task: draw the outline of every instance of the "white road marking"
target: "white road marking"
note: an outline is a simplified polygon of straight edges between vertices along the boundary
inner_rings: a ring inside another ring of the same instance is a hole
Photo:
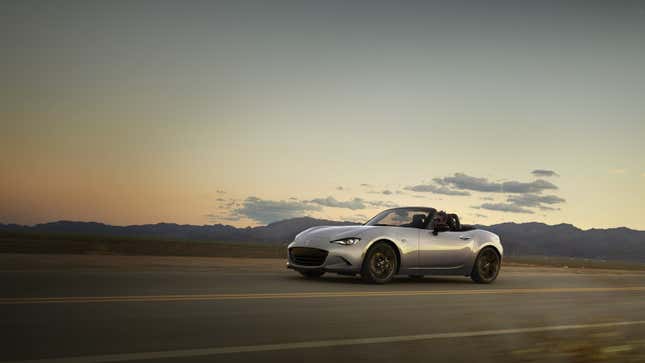
[[[237,346],[148,352],[56,358],[3,362],[4,363],[96,363],[134,361],[152,359],[166,359],[241,353],[254,352],[277,351],[359,345],[416,341],[424,340],[458,338],[503,335],[532,333],[539,332],[619,327],[645,324],[645,320],[640,321],[629,321],[587,324],[563,325],[535,327],[529,328],[518,328],[464,332],[440,333],[382,337],[324,340],[273,344]]]
[[[220,301],[226,300],[288,299],[356,297],[380,297],[413,296],[456,295],[518,294],[571,293],[626,292],[645,292],[645,286],[630,286],[628,287],[587,287],[577,288],[573,287],[561,288],[524,288],[502,289],[450,290],[392,291],[372,291],[356,292],[352,291],[322,292],[261,293],[203,294],[179,295],[153,295],[131,296],[108,296],[46,297],[0,298],[0,305],[29,304],[76,303],[138,302]]]

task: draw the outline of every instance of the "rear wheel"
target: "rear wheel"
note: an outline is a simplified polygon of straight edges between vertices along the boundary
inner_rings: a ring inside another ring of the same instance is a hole
[[[361,276],[364,281],[371,283],[383,284],[389,282],[393,277],[396,272],[398,265],[398,260],[395,252],[392,246],[384,242],[378,242],[371,247],[366,254],[361,271]]]
[[[471,276],[472,280],[478,283],[491,283],[497,278],[501,265],[501,260],[499,254],[492,247],[487,247],[480,252],[475,262]]]
[[[325,272],[320,270],[302,270],[298,272],[303,276],[308,279],[313,279],[321,277]]]

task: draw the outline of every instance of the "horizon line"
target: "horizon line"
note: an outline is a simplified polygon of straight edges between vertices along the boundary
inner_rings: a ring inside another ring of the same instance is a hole
[[[318,218],[307,216],[296,217],[284,219],[260,225],[239,227],[229,224],[218,223],[208,224],[184,224],[172,222],[161,222],[137,224],[131,224],[123,225],[94,221],[70,220],[63,219],[46,222],[31,224],[8,223],[0,222],[0,226],[15,226],[32,228],[41,225],[60,223],[75,223],[98,224],[113,227],[119,227],[124,228],[131,227],[166,224],[170,225],[198,227],[217,226],[227,226],[238,229],[258,228],[268,226],[273,224],[291,220],[307,218],[316,220],[343,223],[349,223],[359,225],[362,223],[344,220],[337,220]],[[571,223],[562,222],[555,224],[550,224],[536,221],[522,222],[517,222],[508,221],[489,225],[483,224],[474,224],[472,225],[487,227],[505,224],[516,224],[520,225],[527,224],[540,224],[551,227],[562,225],[569,225],[581,231],[600,230],[625,229],[640,232],[645,232],[645,230],[636,229],[625,226],[611,227],[594,227],[586,229],[581,228]]]

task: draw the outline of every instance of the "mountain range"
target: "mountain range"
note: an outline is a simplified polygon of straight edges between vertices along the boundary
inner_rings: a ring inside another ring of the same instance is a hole
[[[351,225],[356,223],[301,217],[272,223],[265,226],[240,228],[220,224],[196,226],[167,223],[125,226],[116,226],[93,222],[60,221],[29,226],[10,224],[0,224],[0,237],[6,238],[17,235],[36,235],[40,238],[61,238],[72,236],[76,238],[89,237],[120,237],[191,241],[265,244],[274,245],[287,244],[299,232],[310,227],[322,225]],[[543,223],[531,222],[529,223],[505,223],[478,227],[495,233],[499,235],[505,248],[505,253],[512,256],[533,255],[568,257],[645,262],[645,231],[638,231],[623,227],[618,228],[582,230],[570,224],[547,225]]]

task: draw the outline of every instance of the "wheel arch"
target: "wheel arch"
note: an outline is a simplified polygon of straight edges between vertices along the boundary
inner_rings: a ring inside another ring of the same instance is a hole
[[[486,249],[492,249],[497,255],[500,261],[500,266],[501,264],[503,259],[503,255],[498,248],[494,243],[490,242],[491,243],[485,243],[480,246],[475,254],[471,264],[470,267],[471,272],[475,265],[475,262],[481,253]]]
[[[492,244],[487,244],[482,246],[478,251],[474,262],[469,275],[474,282],[479,283],[492,283],[497,277],[501,268],[502,264],[502,254],[494,243],[490,243]],[[485,250],[492,250],[497,256],[499,260],[499,265],[496,272],[495,276],[488,278],[483,278],[480,273],[480,271],[476,271],[476,262]]]
[[[464,272],[466,276],[470,276],[475,265],[475,262],[479,256],[482,251],[487,248],[491,248],[495,251],[498,256],[500,260],[500,265],[503,260],[503,252],[501,252],[499,248],[494,241],[488,241],[477,246],[477,247],[473,252],[470,259],[468,264],[464,267]]]
[[[488,243],[482,244],[479,248],[475,257],[475,258],[479,256],[479,255],[484,249],[489,248],[493,249],[496,253],[500,259],[500,263],[501,262],[503,258],[503,254],[501,253],[499,249],[494,243],[490,242]]]
[[[362,261],[361,265],[365,263],[365,258],[370,248],[377,243],[385,243],[391,246],[395,252],[397,260],[397,269],[395,275],[399,273],[402,263],[401,251],[397,245],[391,239],[385,238],[377,238],[368,244],[363,252],[362,257]]]

